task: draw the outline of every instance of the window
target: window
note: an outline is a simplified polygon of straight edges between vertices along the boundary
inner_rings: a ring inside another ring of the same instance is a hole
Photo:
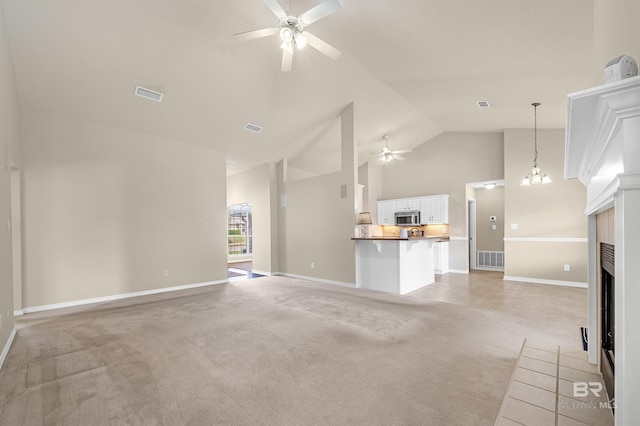
[[[228,255],[232,256],[241,255],[239,256],[252,254],[252,209],[251,202],[229,206],[228,211],[228,235],[227,239],[228,249]]]

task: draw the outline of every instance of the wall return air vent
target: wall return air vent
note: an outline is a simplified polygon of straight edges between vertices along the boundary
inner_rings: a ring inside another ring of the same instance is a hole
[[[490,105],[488,101],[476,101],[477,106],[480,108],[490,108]]]
[[[140,86],[136,86],[135,93],[136,96],[139,96],[144,98],[147,99],[158,102],[162,102],[163,94]]]

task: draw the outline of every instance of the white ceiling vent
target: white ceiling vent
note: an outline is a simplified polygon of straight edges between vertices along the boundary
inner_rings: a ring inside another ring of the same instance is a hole
[[[260,133],[263,129],[263,128],[257,125],[251,123],[247,123],[244,127],[244,129],[250,132],[256,133]]]
[[[490,105],[488,101],[476,101],[477,106],[480,108],[490,108]]]
[[[158,102],[162,102],[163,94],[149,89],[144,88],[140,86],[136,86],[135,93],[135,95],[154,101]]]

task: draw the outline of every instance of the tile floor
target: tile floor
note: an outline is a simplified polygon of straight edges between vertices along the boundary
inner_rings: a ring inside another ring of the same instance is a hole
[[[265,275],[257,274],[252,272],[252,264],[251,260],[246,262],[242,262],[228,263],[227,275],[228,281],[237,281],[261,277]]]
[[[573,391],[574,382],[603,382],[597,367],[588,363],[586,353],[582,348],[580,326],[587,326],[587,290],[582,288],[504,281],[502,272],[492,271],[472,271],[468,274],[454,274],[436,275],[436,283],[413,292],[407,296],[455,304],[472,306],[504,314],[512,321],[532,325],[517,362],[496,425],[588,425],[592,426],[613,425],[613,417],[609,409],[600,409],[600,404],[607,408],[609,403],[604,386],[600,396],[576,397]]]
[[[582,340],[580,327],[587,325],[588,298],[586,288],[581,288],[510,281],[503,280],[503,273],[495,271],[473,271],[468,274],[450,273],[436,276],[435,283],[414,291],[406,296],[454,304],[470,306],[502,314],[511,321],[532,325],[530,334],[522,337],[532,340],[549,342],[576,351],[582,350]]]
[[[597,367],[587,362],[586,352],[567,349],[554,344],[526,339],[515,367],[496,424],[500,426],[510,425],[595,426],[614,424],[612,413],[609,407],[610,403]],[[578,381],[589,385],[578,384],[574,392],[574,385]],[[588,392],[588,396],[581,395]]]

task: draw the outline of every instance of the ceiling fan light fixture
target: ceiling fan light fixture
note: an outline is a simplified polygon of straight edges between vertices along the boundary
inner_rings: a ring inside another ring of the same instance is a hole
[[[307,26],[340,10],[341,6],[339,0],[325,0],[298,16],[292,16],[280,5],[278,0],[262,0],[278,20],[278,24],[273,27],[233,34],[243,40],[250,40],[278,34],[283,52],[281,66],[281,71],[285,72],[290,71],[293,58],[293,51],[294,47],[299,50],[309,45],[331,59],[336,60],[340,57],[341,52],[311,33],[305,31]]]
[[[294,36],[294,40],[297,48],[299,49],[303,49],[307,44],[307,39],[303,33],[295,33]]]
[[[280,37],[284,44],[285,43],[291,43],[292,40],[294,35],[292,29],[287,26],[280,28]]]

